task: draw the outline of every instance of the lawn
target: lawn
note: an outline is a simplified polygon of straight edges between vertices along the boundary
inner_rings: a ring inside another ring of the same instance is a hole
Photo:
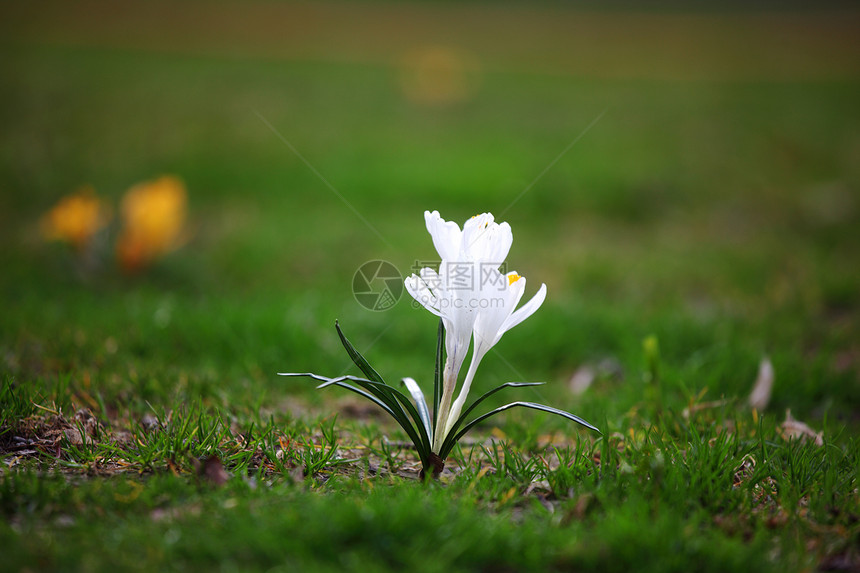
[[[860,569],[860,71],[859,12],[845,8],[770,12],[613,8],[433,3],[186,3],[177,6],[4,6],[0,11],[0,442],[0,570],[204,570],[519,571],[524,570],[795,571]],[[545,386],[507,390],[487,402],[537,401],[573,412],[600,428],[601,434],[532,410],[514,409],[478,425],[453,452],[439,480],[419,481],[420,462],[405,433],[377,407],[339,388],[316,390],[313,380],[276,376],[284,371],[358,375],[335,331],[336,320],[359,351],[392,383],[408,375],[431,391],[439,320],[403,293],[393,308],[369,311],[353,295],[353,275],[366,261],[388,260],[404,277],[438,257],[423,222],[426,209],[460,223],[483,211],[511,224],[515,238],[506,266],[529,278],[525,301],[545,282],[548,299],[532,317],[506,334],[480,365],[473,396],[506,382],[545,381]],[[175,248],[130,273],[115,260],[122,198],[130,187],[168,174],[180,177],[187,191],[187,218]],[[82,252],[43,236],[40,220],[58,201],[88,184],[114,216]],[[773,366],[773,393],[755,409],[748,400],[765,361]]]

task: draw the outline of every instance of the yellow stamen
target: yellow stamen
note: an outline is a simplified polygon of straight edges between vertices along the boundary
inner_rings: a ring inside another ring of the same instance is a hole
[[[522,277],[516,273],[515,272],[509,275],[508,274],[509,286],[511,285]]]

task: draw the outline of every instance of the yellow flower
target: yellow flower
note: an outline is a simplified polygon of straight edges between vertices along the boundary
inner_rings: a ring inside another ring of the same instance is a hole
[[[86,186],[79,189],[76,193],[63,198],[47,213],[42,217],[40,226],[42,233],[47,239],[65,241],[73,245],[76,250],[83,251],[88,245],[95,233],[106,225],[110,218],[109,210],[96,196],[94,190],[91,186]]]
[[[477,89],[479,70],[478,61],[472,54],[446,46],[429,46],[407,54],[403,59],[401,66],[401,89],[406,98],[416,104],[432,106],[442,106],[470,100]]]
[[[179,245],[186,215],[187,198],[185,186],[181,180],[173,176],[163,176],[153,181],[145,182],[133,186],[123,197],[120,209],[123,225],[116,247],[117,257],[124,270],[132,272],[144,267],[159,256],[175,248]]]

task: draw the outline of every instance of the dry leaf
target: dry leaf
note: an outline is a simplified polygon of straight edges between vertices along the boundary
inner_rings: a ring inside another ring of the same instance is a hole
[[[685,419],[689,419],[690,416],[700,411],[723,407],[732,401],[728,399],[721,399],[723,400],[718,400],[693,404],[682,411],[682,415]]]
[[[576,370],[568,382],[568,387],[574,395],[581,395],[591,386],[596,376],[595,370],[590,365],[583,365]]]
[[[70,444],[77,445],[83,445],[83,440],[81,434],[79,430],[74,428],[68,428],[63,431],[66,438]]]
[[[760,362],[758,374],[752,391],[748,399],[749,405],[759,411],[765,410],[770,400],[775,377],[773,366],[769,358],[765,357]]]
[[[195,464],[198,468],[198,475],[202,478],[218,486],[224,485],[229,479],[229,475],[224,468],[220,459],[217,456],[213,455],[207,458],[200,464]]]
[[[753,476],[756,464],[756,460],[754,456],[747,454],[742,458],[741,462],[735,470],[733,477],[733,485],[738,486]]]
[[[148,413],[143,416],[141,420],[141,425],[145,431],[152,431],[157,429],[160,427],[160,423],[156,417]]]
[[[82,426],[87,436],[92,437],[97,437],[101,428],[96,418],[88,408],[81,408],[74,414],[74,421],[80,426]]]
[[[587,493],[579,496],[575,504],[573,511],[573,515],[576,519],[581,520],[585,518],[594,500],[593,494]]]
[[[304,471],[302,466],[294,466],[289,472],[289,476],[291,480],[295,483],[299,483],[303,481],[305,477]]]
[[[603,359],[596,363],[587,363],[580,366],[572,375],[568,383],[569,390],[575,395],[581,395],[591,386],[596,379],[600,378],[619,379],[623,377],[623,367],[619,361],[611,356]]]
[[[787,440],[796,439],[803,441],[810,439],[818,446],[823,446],[823,432],[816,432],[806,424],[793,418],[789,409],[786,412],[786,419],[781,425],[781,431],[783,438]]]

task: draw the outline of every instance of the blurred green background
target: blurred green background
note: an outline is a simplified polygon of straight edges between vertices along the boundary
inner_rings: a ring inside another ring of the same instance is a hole
[[[815,422],[856,423],[860,409],[860,94],[860,10],[833,5],[794,9],[674,6],[452,3],[16,3],[0,7],[0,369],[19,382],[47,387],[66,379],[79,405],[101,398],[110,413],[193,396],[232,408],[287,408],[294,399],[312,410],[323,400],[307,383],[275,377],[280,370],[342,374],[350,366],[332,328],[336,318],[376,368],[393,380],[408,375],[430,385],[437,321],[405,296],[391,311],[371,312],[358,305],[350,291],[354,271],[367,260],[386,259],[407,275],[417,261],[436,258],[422,219],[425,208],[459,222],[487,210],[510,223],[516,239],[507,263],[530,281],[527,296],[545,281],[549,297],[538,314],[509,333],[482,365],[479,390],[507,380],[547,380],[542,396],[593,421],[613,421],[641,402],[645,390],[642,339],[653,334],[660,340],[662,385],[670,406],[680,408],[702,392],[707,400],[748,394],[762,356],[771,356],[777,375],[770,410],[780,418],[786,408]],[[38,221],[61,197],[88,183],[115,209],[128,187],[166,172],[183,178],[189,193],[188,241],[140,274],[126,277],[113,262],[114,226],[99,235],[93,264],[83,265],[69,248],[43,240]],[[579,366],[608,360],[615,366],[581,397],[569,393],[566,382]]]

